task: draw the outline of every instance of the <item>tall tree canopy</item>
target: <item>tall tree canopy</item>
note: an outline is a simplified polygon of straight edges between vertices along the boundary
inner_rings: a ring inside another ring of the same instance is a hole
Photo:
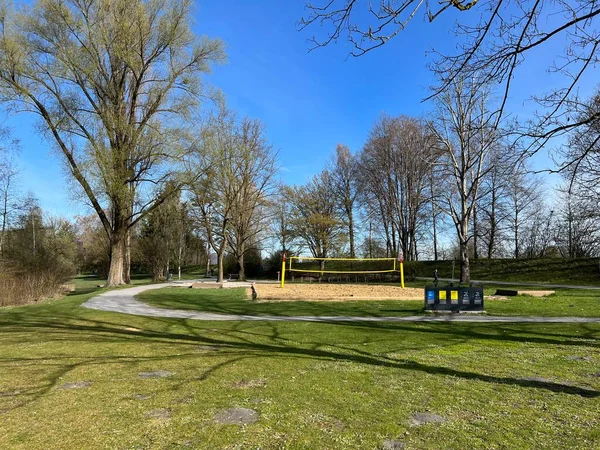
[[[107,285],[122,285],[128,230],[139,220],[173,193],[169,190],[151,188],[170,180],[170,163],[183,144],[179,128],[200,99],[201,89],[200,76],[208,72],[211,64],[224,58],[220,41],[196,37],[189,29],[191,2],[187,0],[37,0],[33,5],[16,8],[3,7],[0,16],[0,96],[17,110],[32,112],[41,119],[42,129],[55,145],[101,221],[111,243],[111,260]]]

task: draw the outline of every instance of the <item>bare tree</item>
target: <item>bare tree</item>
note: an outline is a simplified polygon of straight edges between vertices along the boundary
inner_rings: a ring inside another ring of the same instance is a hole
[[[154,197],[149,187],[169,181],[172,159],[182,147],[181,135],[176,131],[200,98],[200,76],[209,70],[211,64],[223,58],[222,44],[218,41],[196,38],[189,27],[191,2],[187,0],[122,0],[108,1],[46,0],[17,10],[3,9],[0,19],[0,94],[18,110],[30,112],[38,116],[49,140],[55,144],[103,225],[111,243],[111,260],[107,285],[123,284],[127,232],[147,213],[174,193],[161,188],[161,195]]]
[[[284,186],[278,186],[279,193],[274,199],[270,206],[271,210],[270,217],[270,229],[269,233],[272,239],[276,242],[277,250],[283,253],[295,253],[297,246],[297,235],[293,227],[291,215],[291,205],[286,199]]]
[[[557,217],[555,239],[562,256],[570,258],[592,257],[600,255],[600,213],[598,209],[597,201],[591,200],[587,188],[567,183],[558,189],[559,193],[557,208]]]
[[[497,115],[488,109],[490,101],[487,86],[475,80],[457,80],[438,99],[438,109],[435,126],[432,127],[432,132],[436,135],[442,154],[441,162],[451,176],[452,184],[445,197],[444,209],[454,223],[459,243],[461,271],[460,282],[470,282],[469,247],[473,235],[469,227],[476,206],[482,180],[489,169],[488,156],[499,136],[497,129]]]
[[[559,154],[564,172],[569,181],[569,185],[577,185],[588,190],[587,195],[592,202],[600,200],[600,154],[600,89],[589,100],[578,105],[573,112],[576,122],[587,122],[583,126],[571,133],[566,144],[559,149]],[[583,189],[579,192],[583,194]]]
[[[234,134],[235,118],[230,112],[223,108],[215,115],[210,117],[202,129],[198,145],[186,162],[187,170],[191,175],[189,185],[192,197],[192,204],[198,222],[202,228],[208,243],[217,255],[218,265],[218,282],[224,282],[223,262],[228,242],[228,235],[235,200],[238,195],[239,186],[235,181],[236,175],[228,161],[235,151],[235,138]],[[197,173],[204,173],[200,178]]]
[[[438,54],[432,67],[440,76],[440,84],[434,89],[433,96],[441,95],[457,79],[477,78],[489,82],[494,82],[501,90],[498,112],[502,115],[521,64],[531,55],[537,52],[552,56],[546,66],[535,68],[541,73],[545,72],[556,75],[559,80],[556,87],[535,97],[542,110],[521,132],[528,140],[527,150],[534,152],[543,147],[551,138],[559,136],[599,118],[598,112],[592,116],[575,120],[571,111],[580,103],[577,92],[587,73],[597,64],[600,50],[600,30],[597,19],[600,14],[600,4],[595,0],[445,0],[434,2],[410,0],[363,2],[356,0],[321,0],[317,4],[307,3],[305,17],[300,20],[300,28],[323,26],[318,36],[313,36],[311,49],[326,46],[345,37],[352,45],[351,55],[360,56],[384,45],[399,35],[413,19],[421,15],[431,22],[441,15],[454,11],[460,12],[452,31],[456,34],[457,52],[447,55]]]
[[[355,247],[355,211],[358,194],[358,173],[357,160],[350,152],[349,148],[342,144],[338,144],[336,148],[336,153],[328,165],[328,171],[331,177],[332,193],[336,198],[338,205],[342,212],[348,229],[350,257],[354,258],[356,254]]]
[[[516,170],[514,166],[519,166],[518,159],[515,154],[514,148],[502,142],[497,142],[491,149],[488,163],[489,169],[483,178],[479,197],[477,201],[477,208],[479,215],[476,229],[474,215],[474,251],[482,250],[488,259],[503,255],[503,246],[506,241],[506,231],[509,219],[511,215],[510,208],[511,193],[509,187],[513,184],[511,179]]]
[[[7,232],[17,208],[16,205],[17,200],[16,185],[17,177],[19,172],[17,166],[14,154],[14,142],[7,146],[0,147],[0,258],[3,254],[3,250]],[[7,137],[6,133],[0,130],[0,137]]]
[[[427,191],[431,167],[437,157],[435,141],[425,124],[420,120],[403,116],[394,118],[383,115],[375,124],[361,154],[360,174],[361,188],[371,209],[378,210],[385,230],[390,254],[397,255],[398,250],[402,250],[407,259],[416,260],[418,255],[417,240],[418,229],[425,224],[425,205],[430,195]]]
[[[191,183],[195,208],[209,243],[217,254],[219,269],[219,281],[223,281],[223,260],[226,251],[230,250],[237,259],[240,279],[245,279],[244,256],[259,240],[259,235],[266,231],[269,221],[265,217],[268,201],[274,187],[274,176],[276,172],[277,155],[266,141],[262,124],[258,121],[247,119],[238,120],[235,114],[224,107],[207,122],[203,129],[195,159],[189,161],[189,172],[195,174],[196,181]],[[198,179],[197,174],[205,171],[206,175]]]
[[[542,186],[539,179],[534,176],[525,163],[518,163],[511,172],[507,185],[509,215],[506,227],[514,248],[513,254],[514,258],[518,258],[523,257],[524,238],[527,234],[529,242],[540,240],[535,235],[534,230],[540,228],[532,225],[535,222],[542,222],[536,218],[540,215],[540,211],[547,210],[542,201]],[[533,248],[537,245],[528,245],[529,248]]]
[[[238,186],[236,190],[238,194],[235,198],[233,203],[231,224],[232,233],[228,233],[228,243],[237,260],[239,268],[238,279],[245,280],[244,258],[245,254],[264,238],[268,227],[267,207],[275,186],[274,177],[277,171],[277,154],[267,142],[264,133],[264,128],[259,121],[245,118],[239,123],[236,130],[235,152],[228,157],[228,162],[233,165],[234,179],[229,181]]]
[[[437,8],[430,8],[429,2],[410,0],[402,0],[394,2],[383,0],[379,3],[370,3],[363,5],[357,0],[325,0],[322,5],[306,4],[307,15],[299,21],[300,29],[304,29],[315,24],[330,26],[324,37],[320,38],[313,36],[310,40],[312,44],[311,50],[328,45],[344,36],[353,45],[352,56],[360,56],[376,48],[383,46],[402,31],[421,9],[425,9],[425,14],[430,22],[442,13],[451,8],[461,11],[467,11],[476,5],[480,0],[443,0],[437,3]],[[355,19],[355,15],[361,15],[366,11],[359,11],[366,7],[368,16],[373,22],[363,28]]]
[[[335,199],[331,194],[331,181],[329,172],[325,170],[311,179],[306,185],[298,187],[286,187],[284,194],[291,207],[292,224],[295,232],[314,257],[321,258],[326,258],[339,251],[345,242],[343,230],[343,223]]]

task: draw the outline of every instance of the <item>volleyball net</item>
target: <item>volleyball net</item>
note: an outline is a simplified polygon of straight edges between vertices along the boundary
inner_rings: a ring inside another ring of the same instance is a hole
[[[291,256],[289,259],[289,264],[286,269],[290,272],[297,272],[309,274],[366,274],[389,273],[398,272],[398,260],[395,258],[323,258],[311,257]]]
[[[281,287],[285,287],[285,277],[286,271],[293,273],[299,273],[305,275],[318,276],[320,281],[324,275],[361,275],[382,274],[398,272],[400,276],[401,286],[404,289],[404,280],[403,259],[401,256],[398,258],[327,258],[294,256],[290,256],[286,265],[286,256],[284,255],[282,263],[281,280]]]

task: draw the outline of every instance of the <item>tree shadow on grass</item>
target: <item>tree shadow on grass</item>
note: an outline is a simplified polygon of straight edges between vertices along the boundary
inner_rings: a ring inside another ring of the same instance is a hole
[[[371,332],[377,332],[390,343],[397,337],[424,333],[445,336],[440,345],[451,346],[475,340],[482,344],[488,341],[502,341],[514,343],[535,343],[541,346],[568,345],[587,347],[598,344],[573,340],[571,336],[544,334],[535,331],[533,326],[526,326],[520,329],[500,324],[450,324],[360,323],[304,324],[308,327],[331,327],[338,340],[345,340],[344,344],[316,341],[323,328],[308,337],[308,341],[301,343],[293,338],[299,332],[291,329],[292,324],[280,322],[199,322],[183,319],[143,318],[103,313],[100,319],[89,318],[95,314],[87,311],[82,314],[64,314],[47,312],[43,314],[19,313],[0,315],[0,343],[10,345],[11,337],[19,341],[26,335],[43,334],[45,343],[72,341],[74,352],[78,343],[94,343],[103,344],[126,343],[178,345],[177,353],[170,355],[145,356],[129,355],[101,355],[45,356],[37,358],[19,357],[0,357],[0,370],[17,365],[37,365],[42,361],[52,361],[51,367],[40,384],[16,394],[19,398],[12,409],[23,406],[46,394],[57,385],[60,379],[78,367],[109,363],[130,364],[209,357],[198,354],[198,345],[214,347],[218,353],[210,355],[229,358],[210,367],[194,380],[201,381],[239,361],[254,358],[307,358],[322,361],[337,361],[381,367],[397,370],[453,377],[468,380],[538,389],[590,398],[600,397],[600,390],[543,379],[530,379],[506,376],[498,376],[419,362],[408,358],[389,357],[389,350],[383,354],[369,352],[357,347],[357,333],[370,339],[377,339]],[[572,325],[584,331],[588,340],[597,341],[600,330],[585,324]],[[404,343],[395,351],[400,352],[420,349],[418,345],[408,346]],[[177,383],[186,383],[192,380],[181,380]],[[411,342],[418,342],[416,335]],[[341,330],[347,333],[340,337]]]
[[[254,302],[247,299],[244,293],[245,288],[238,288],[223,290],[186,290],[182,292],[180,287],[146,292],[136,295],[137,300],[154,307],[187,311],[223,314],[288,317],[292,315],[297,316],[341,316],[339,315],[370,317],[380,317],[395,311],[399,316],[418,315],[424,314],[422,302],[418,301],[389,300],[364,302],[359,299],[340,302],[308,301],[262,301]]]

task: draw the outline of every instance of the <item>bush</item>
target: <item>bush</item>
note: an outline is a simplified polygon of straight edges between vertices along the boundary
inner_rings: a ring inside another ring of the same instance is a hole
[[[22,305],[36,302],[42,299],[51,298],[64,294],[68,289],[65,283],[65,278],[64,274],[55,272],[49,269],[39,270],[29,272],[25,272],[9,266],[7,262],[0,262],[0,306],[9,306]]]
[[[65,289],[63,285],[76,274],[77,247],[73,227],[69,222],[62,220],[43,221],[39,208],[23,217],[19,227],[9,230],[0,265],[0,306],[25,304],[56,296],[63,293]]]

